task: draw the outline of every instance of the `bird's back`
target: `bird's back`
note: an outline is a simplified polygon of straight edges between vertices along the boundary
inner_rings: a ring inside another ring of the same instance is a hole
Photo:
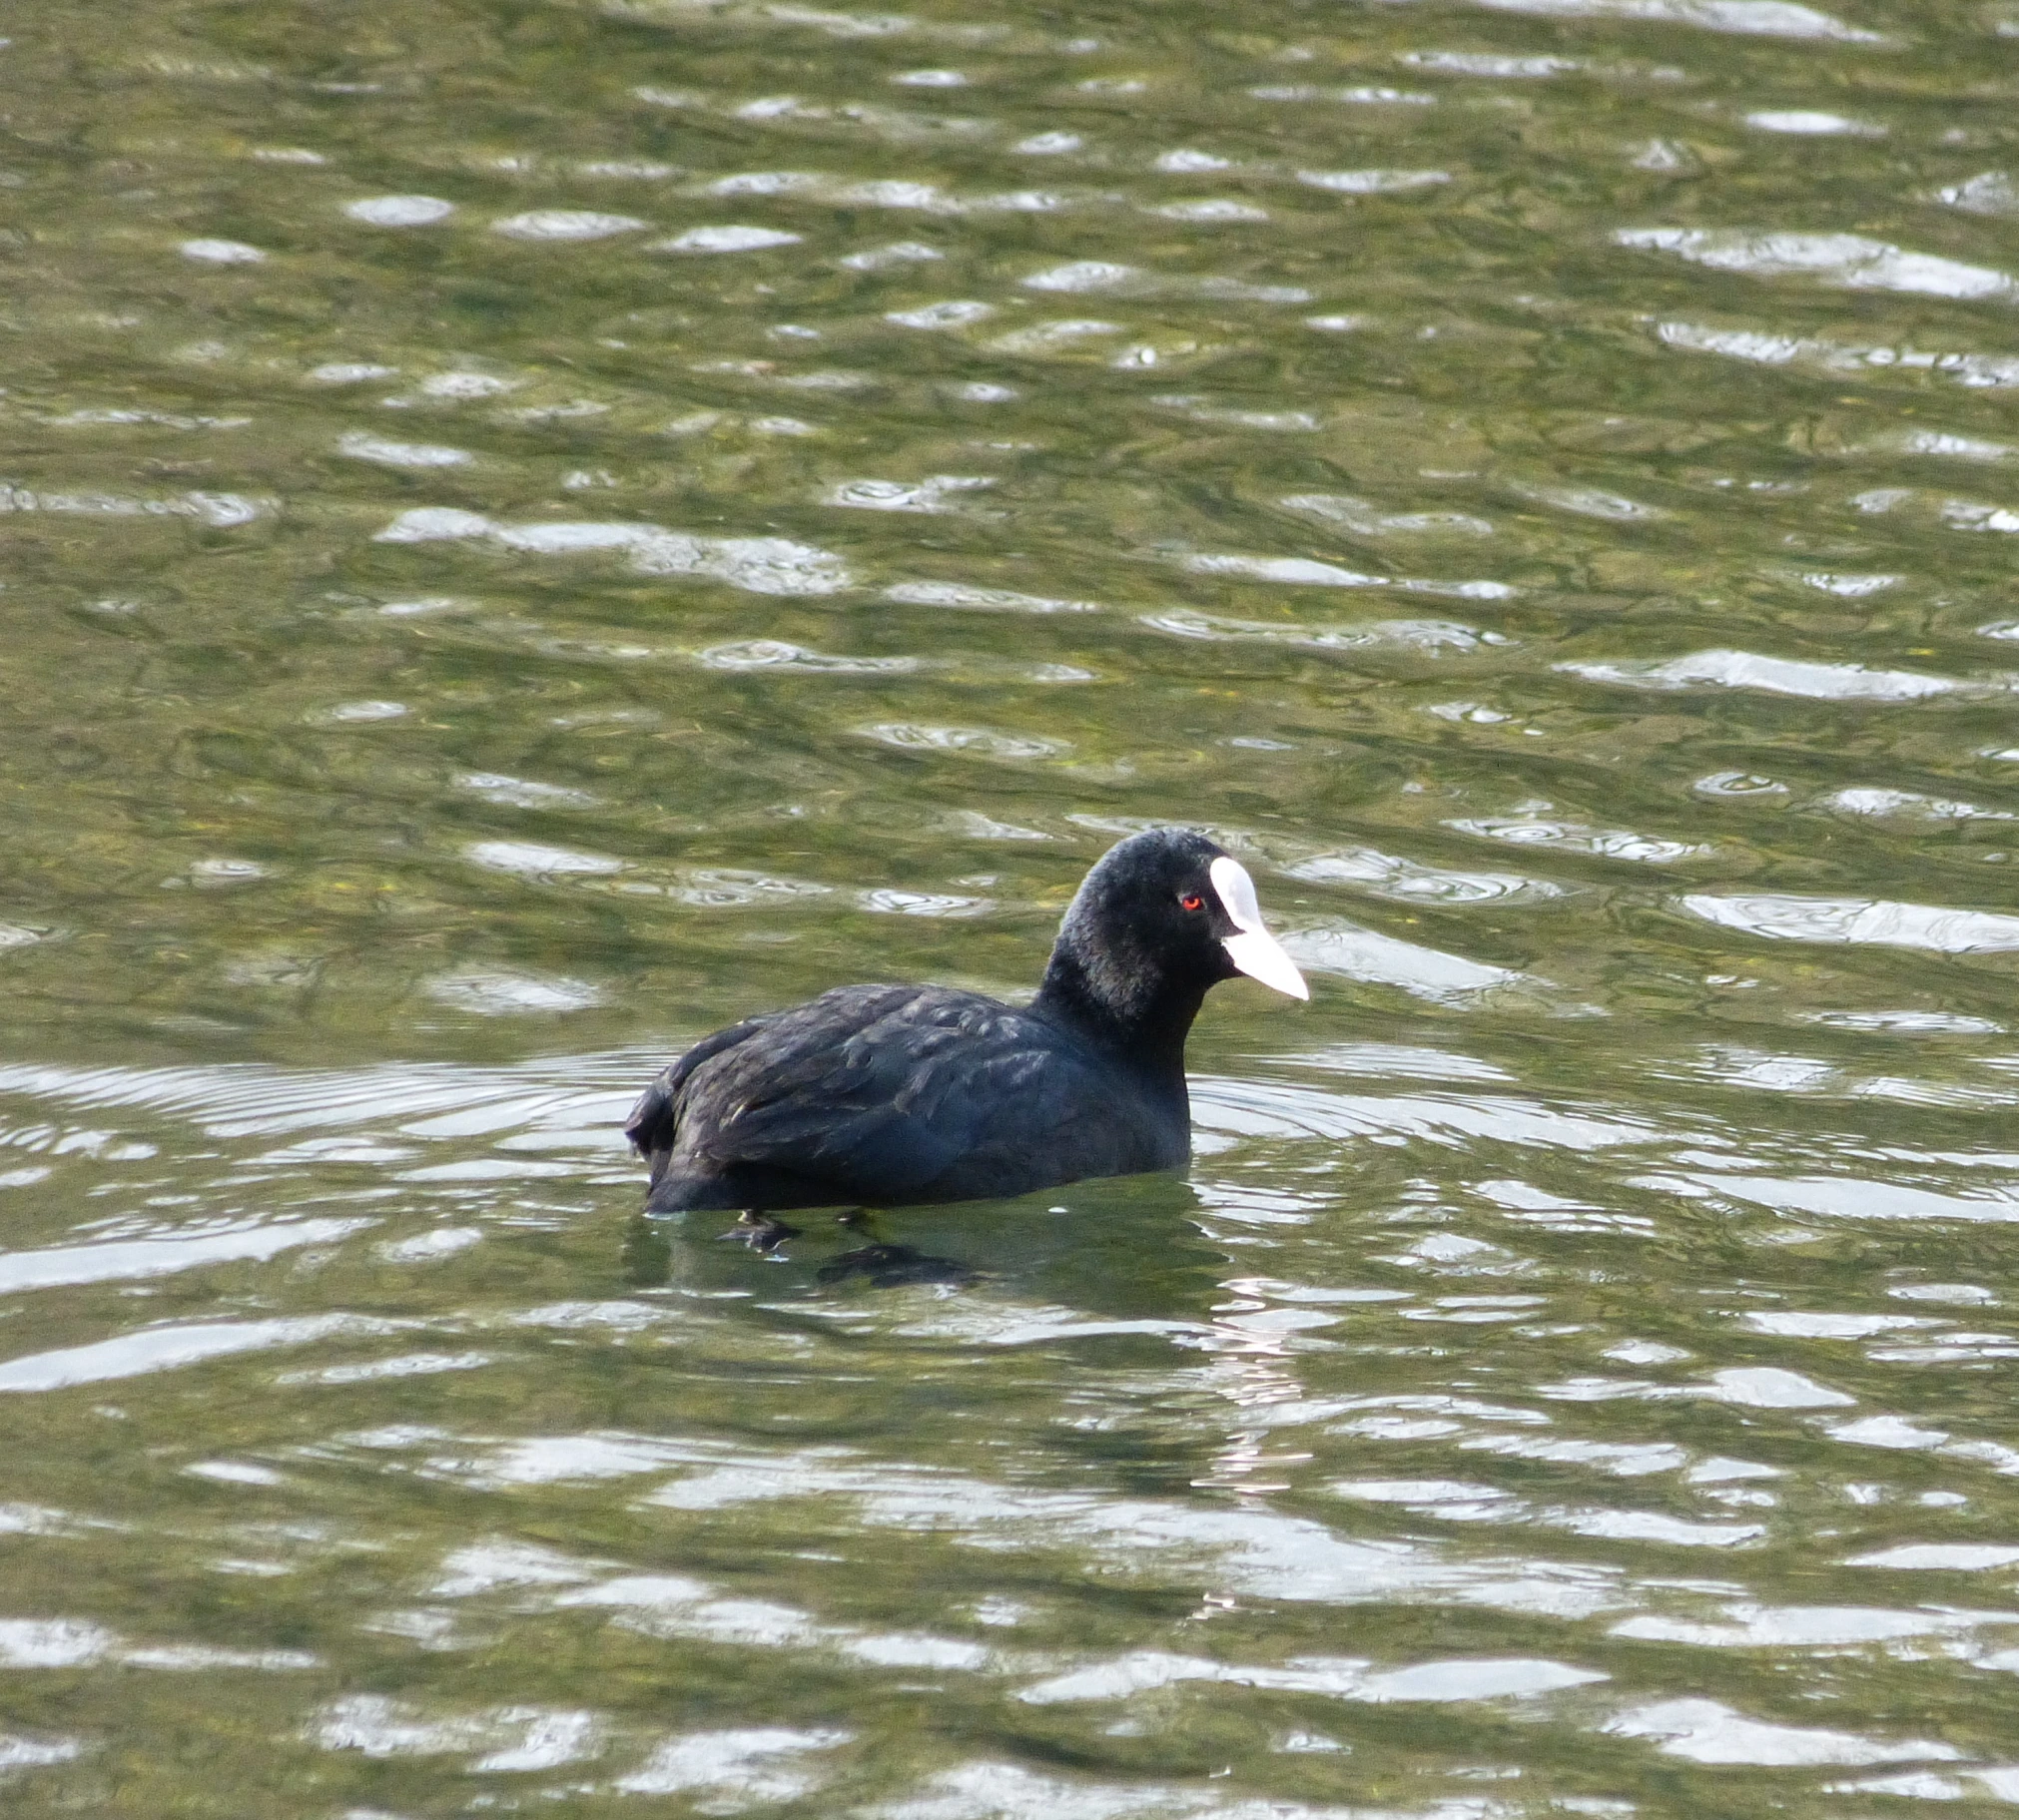
[[[651,1165],[650,1210],[899,1204],[1010,1196],[1076,1179],[1175,1166],[1188,1155],[1188,1112],[1182,1082],[1158,1087],[1060,1024],[981,995],[939,987],[866,985],[838,988],[802,1005],[728,1027],[694,1046],[646,1088],[626,1132]]]

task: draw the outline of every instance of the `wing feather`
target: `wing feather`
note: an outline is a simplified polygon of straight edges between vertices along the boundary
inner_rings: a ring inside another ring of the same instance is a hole
[[[680,1058],[648,1088],[626,1130],[651,1160],[654,1188],[670,1174],[690,1183],[773,1171],[823,1191],[831,1201],[882,1201],[1011,1194],[1087,1175],[1166,1166],[1169,1162],[1115,1083],[1048,1022],[979,995],[940,988],[868,986],[837,989],[803,1005],[718,1032]]]

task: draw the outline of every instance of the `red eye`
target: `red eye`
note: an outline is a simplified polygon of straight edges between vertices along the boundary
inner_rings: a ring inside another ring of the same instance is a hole
[[[1203,908],[1203,899],[1199,894],[1183,894],[1179,899],[1181,909],[1188,912],[1195,912]]]

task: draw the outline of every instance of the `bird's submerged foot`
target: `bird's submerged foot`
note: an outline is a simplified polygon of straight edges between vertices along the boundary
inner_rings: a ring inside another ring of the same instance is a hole
[[[773,1254],[788,1239],[799,1236],[802,1229],[764,1213],[744,1211],[733,1227],[718,1236],[722,1239],[739,1241],[763,1256]]]
[[[842,1254],[818,1270],[818,1282],[831,1286],[859,1276],[866,1279],[874,1288],[883,1289],[921,1285],[964,1287],[975,1279],[976,1272],[957,1261],[924,1253],[911,1246],[894,1243],[873,1243]]]

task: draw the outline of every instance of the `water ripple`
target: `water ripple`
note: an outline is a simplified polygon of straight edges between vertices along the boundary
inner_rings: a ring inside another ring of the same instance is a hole
[[[403,512],[375,537],[379,543],[405,544],[489,538],[508,550],[547,555],[618,551],[627,555],[636,571],[651,576],[681,576],[720,581],[748,592],[773,595],[818,595],[838,592],[852,585],[852,577],[840,558],[827,551],[779,537],[709,537],[671,531],[649,524],[564,521],[518,525],[498,524],[484,516],[455,508],[421,507]]]
[[[1555,668],[1590,680],[1647,689],[1681,689],[1702,684],[1826,700],[1869,701],[1914,701],[1952,693],[1970,686],[1954,679],[1910,672],[1870,670],[1859,664],[1840,664],[1784,659],[1731,650],[1708,650],[1667,660],[1593,661],[1565,662]]]
[[[1874,290],[1965,300],[2008,300],[2019,294],[2019,287],[2008,275],[1848,234],[1650,228],[1618,230],[1613,238],[1619,245],[1639,250],[1671,253],[1717,271],[1739,272],[1758,277],[1806,276],[1843,289]]]
[[[1845,24],[1832,16],[1789,0],[1471,0],[1475,4],[1492,10],[1568,19],[1598,18],[1653,23],[1675,23],[1730,34],[1858,44],[1881,44],[1882,35]]]
[[[1953,954],[2009,951],[2019,947],[2019,916],[1906,903],[1849,899],[1806,898],[1773,894],[1725,897],[1697,893],[1678,900],[1683,910],[1715,925],[1774,939],[1906,947]]]
[[[396,1331],[392,1323],[346,1313],[245,1322],[224,1322],[143,1329],[98,1343],[13,1358],[0,1365],[0,1393],[46,1392],[160,1373],[236,1354],[308,1345],[338,1336],[363,1336]]]

